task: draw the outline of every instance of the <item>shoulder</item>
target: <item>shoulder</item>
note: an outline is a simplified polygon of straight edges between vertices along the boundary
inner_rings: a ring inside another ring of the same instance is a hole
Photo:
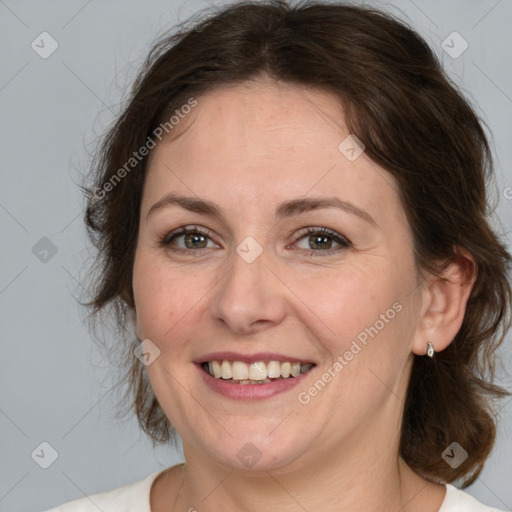
[[[486,506],[469,494],[461,490],[450,484],[446,484],[446,495],[439,512],[505,512],[498,509]]]
[[[131,484],[105,492],[95,494],[67,502],[57,507],[46,511],[47,512],[98,512],[99,509],[103,512],[128,512],[134,510],[141,512],[151,512],[150,507],[150,493],[152,484],[156,479],[164,470],[150,474],[143,479]]]

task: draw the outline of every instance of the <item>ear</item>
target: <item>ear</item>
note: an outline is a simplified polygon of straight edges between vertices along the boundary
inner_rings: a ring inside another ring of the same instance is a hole
[[[477,273],[477,266],[472,256],[466,251],[457,247],[452,261],[437,275],[429,274],[423,284],[423,298],[420,321],[413,340],[412,353],[425,356],[427,348],[427,340],[432,343],[436,352],[444,350],[453,340],[460,329],[465,315],[466,307]]]

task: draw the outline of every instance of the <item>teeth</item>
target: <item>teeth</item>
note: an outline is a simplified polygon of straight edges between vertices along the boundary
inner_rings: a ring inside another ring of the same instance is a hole
[[[249,370],[247,364],[244,363],[239,361],[235,361],[232,365],[232,376],[233,380],[245,380],[249,378]],[[223,365],[224,367],[224,362]]]
[[[219,361],[209,361],[203,365],[204,369],[212,376],[219,379],[230,380],[236,381],[240,384],[255,383],[268,383],[272,382],[270,379],[297,377],[312,368],[313,364],[309,363],[305,364],[298,362],[283,362],[272,360],[267,363],[260,361],[249,364],[239,361],[232,362],[227,360]]]
[[[210,369],[210,375],[212,375],[216,378],[222,378],[222,372],[220,363],[217,361],[213,361],[212,363],[213,369],[213,373]]]
[[[272,381],[268,379],[260,380],[255,380],[245,379],[247,380],[241,380],[236,382],[239,384],[258,384],[271,383]]]
[[[264,362],[254,362],[249,366],[248,377],[251,380],[263,380],[267,378],[267,368]]]
[[[305,373],[310,370],[313,366],[313,364],[309,363],[307,364],[302,364],[301,367],[300,372],[301,374]]]
[[[268,363],[267,376],[270,378],[279,378],[281,375],[281,366],[280,362],[276,361],[271,361]]]
[[[232,377],[232,367],[230,362],[228,361],[223,361],[221,367],[221,375],[222,379],[231,379]]]

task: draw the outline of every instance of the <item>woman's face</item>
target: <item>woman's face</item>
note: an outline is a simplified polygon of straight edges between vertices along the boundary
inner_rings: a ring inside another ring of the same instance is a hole
[[[159,144],[151,154],[144,192],[133,277],[137,333],[141,340],[150,340],[148,374],[156,397],[190,453],[236,468],[273,469],[303,465],[345,453],[355,446],[361,453],[398,442],[399,426],[410,367],[413,340],[419,338],[419,322],[423,300],[413,256],[411,232],[392,177],[367,158],[341,123],[344,114],[336,98],[326,93],[267,81],[218,89],[197,98],[198,103],[180,123],[188,128],[180,137]],[[284,378],[291,371],[304,373]]]

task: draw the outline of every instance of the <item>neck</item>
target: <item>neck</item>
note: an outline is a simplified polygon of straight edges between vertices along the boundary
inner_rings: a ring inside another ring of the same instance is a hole
[[[363,442],[368,435],[361,432],[340,450],[320,450],[315,453],[315,460],[305,460],[290,467],[268,470],[234,470],[204,457],[184,444],[185,462],[182,488],[177,496],[175,511],[203,511],[213,512],[229,510],[243,510],[248,512],[266,510],[277,510],[284,512],[301,510],[326,512],[330,511],[365,512],[371,511],[388,512],[434,512],[438,510],[444,497],[444,486],[430,482],[418,476],[401,459],[391,455],[398,453],[397,439],[389,446],[380,448]],[[382,432],[376,439],[392,439]]]

